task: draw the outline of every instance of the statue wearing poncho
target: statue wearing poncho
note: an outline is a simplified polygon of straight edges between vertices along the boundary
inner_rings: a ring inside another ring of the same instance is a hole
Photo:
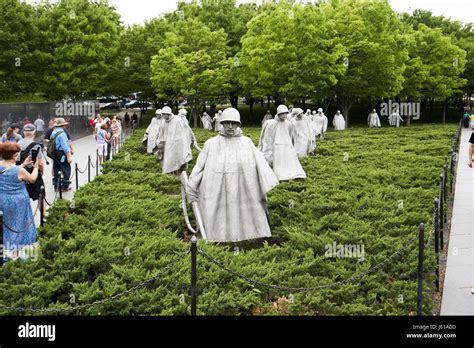
[[[269,109],[266,114],[265,114],[263,119],[262,120],[262,127],[263,127],[266,121],[273,119],[273,117]]]
[[[219,242],[235,242],[272,236],[266,210],[266,194],[274,187],[278,185],[278,180],[260,152],[256,148],[250,139],[242,135],[239,127],[240,115],[236,109],[228,108],[221,115],[225,130],[206,142],[203,149],[189,178],[187,190],[190,202],[198,202],[202,216],[204,225],[208,239]]]
[[[389,125],[392,126],[400,127],[400,122],[404,122],[403,118],[400,115],[398,111],[399,110],[395,110],[389,117]]]
[[[147,137],[147,153],[151,154],[157,145],[159,140],[160,131],[163,125],[163,121],[160,114],[156,113],[156,117],[152,118],[151,122],[146,131]]]
[[[206,113],[208,112],[204,112],[201,118],[202,124],[203,124],[203,128],[209,130],[213,130],[212,123],[212,118]]]
[[[313,123],[306,115],[303,115],[303,110],[299,108],[292,110],[295,116],[290,122],[292,126],[292,132],[291,136],[294,147],[299,157],[307,157],[310,153],[314,152],[316,146],[314,134]]]
[[[322,108],[319,108],[317,114],[313,114],[313,119],[316,137],[319,135],[321,139],[324,139],[324,133],[327,131],[328,121],[327,117],[324,115],[323,110]]]
[[[164,120],[161,134],[159,137],[159,143],[158,148],[163,151],[163,158],[161,162],[163,173],[172,173],[176,171],[182,170],[182,167],[192,160],[192,147],[195,142],[194,134],[186,121],[182,120],[180,116],[174,116],[169,107],[164,107],[162,112]]]
[[[222,125],[220,124],[220,120],[222,113],[221,109],[220,111],[219,109],[218,114],[215,115],[213,121],[214,119],[214,129],[216,132],[220,132],[223,131]]]
[[[369,128],[376,127],[381,127],[381,125],[379,117],[374,108],[371,113],[368,116],[368,124]]]
[[[339,110],[338,110],[336,114],[334,115],[333,124],[334,128],[336,131],[340,131],[345,129],[345,120],[343,116]]]
[[[292,125],[285,119],[289,112],[287,106],[280,105],[277,110],[277,116],[272,120],[266,122],[264,126],[260,137],[259,148],[263,153],[265,158],[280,181],[283,181],[300,178],[306,178],[306,175],[300,163],[291,139],[292,129]]]

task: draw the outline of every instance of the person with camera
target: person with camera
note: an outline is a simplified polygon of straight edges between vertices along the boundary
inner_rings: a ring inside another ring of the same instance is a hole
[[[33,183],[37,180],[39,171],[39,164],[37,160],[35,164],[30,156],[27,158],[21,167],[15,164],[21,151],[21,147],[18,143],[8,142],[0,144],[0,157],[4,159],[0,163],[0,209],[3,213],[4,225],[4,253],[6,261],[10,259],[14,260],[20,257],[26,247],[30,247],[37,242],[37,234],[29,196],[26,187],[26,183]],[[22,166],[28,166],[33,165],[32,173],[30,173]]]
[[[38,163],[39,171],[37,180],[31,184],[27,184],[27,190],[30,197],[34,202],[40,198],[41,191],[41,187],[44,186],[43,176],[45,165],[44,157],[42,152],[43,144],[34,141],[36,136],[36,127],[32,124],[28,124],[23,127],[24,138],[18,143],[21,148],[20,156],[17,160],[17,165],[21,165],[27,158],[31,157],[33,163],[23,167],[30,173],[32,173],[34,163]],[[43,216],[45,213],[45,204],[43,204]]]

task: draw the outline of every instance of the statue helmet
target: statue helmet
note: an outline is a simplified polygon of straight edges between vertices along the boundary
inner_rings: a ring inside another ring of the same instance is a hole
[[[161,109],[157,109],[155,113],[155,115],[161,115],[162,114],[162,110]]]
[[[164,108],[163,106],[162,113],[163,114],[173,115],[171,108],[167,106],[165,106]]]
[[[319,112],[323,112],[323,110],[324,109],[320,108],[317,110],[319,114]]]
[[[220,120],[221,123],[227,121],[237,122],[237,123],[241,124],[240,115],[239,111],[237,109],[230,107],[231,108],[226,108],[222,113]]]
[[[183,108],[181,109],[180,109],[178,113],[180,114],[178,115],[182,115],[186,116],[187,114],[187,110]]]
[[[287,107],[284,105],[280,105],[279,107],[278,105],[277,111],[277,115],[284,113],[289,113],[288,107]]]
[[[293,113],[296,117],[297,116],[304,113],[304,110],[300,108],[297,108],[293,109]]]

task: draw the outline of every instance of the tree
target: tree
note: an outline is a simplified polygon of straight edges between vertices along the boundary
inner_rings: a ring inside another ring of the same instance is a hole
[[[356,98],[372,99],[396,96],[402,89],[404,80],[403,73],[405,69],[405,63],[408,59],[408,51],[406,47],[402,24],[386,0],[363,1],[351,0],[340,0],[320,6],[328,21],[333,20],[336,24],[338,43],[343,45],[347,52],[347,57],[341,62],[348,66],[345,75],[339,79],[334,91],[345,115],[347,124],[349,124],[351,107]]]
[[[337,45],[333,37],[335,28],[332,23],[324,22],[324,18],[317,7],[310,5],[305,6],[283,2],[278,4],[266,6],[264,11],[252,19],[248,25],[248,31],[242,39],[242,50],[239,55],[240,62],[239,77],[240,83],[244,91],[249,95],[256,97],[262,97],[273,96],[278,103],[285,97],[295,98],[322,95],[328,92],[336,83],[338,78],[344,73],[345,67],[338,62],[344,56],[344,50],[341,45]]]
[[[412,54],[420,58],[428,71],[428,75],[424,83],[424,87],[422,90],[422,98],[429,99],[432,101],[437,100],[444,101],[446,109],[448,98],[457,92],[461,92],[460,88],[466,83],[466,80],[460,77],[466,63],[466,52],[455,45],[451,42],[451,38],[443,35],[441,29],[432,29],[421,23],[415,33],[416,44]],[[445,111],[443,114],[443,122],[447,121]]]
[[[229,73],[231,61],[227,56],[227,36],[222,29],[213,31],[196,19],[186,19],[173,27],[171,31],[166,33],[165,37],[164,46],[152,59],[151,64],[152,84],[158,98],[165,99],[178,99],[182,96],[190,102],[193,108],[201,102],[214,98],[225,93],[229,90]],[[197,118],[194,114],[194,126],[197,127]]]
[[[106,0],[98,0],[93,2],[89,0],[62,0],[52,5],[47,4],[47,9],[42,12],[41,28],[43,43],[42,64],[48,67],[44,81],[49,85],[47,96],[54,99],[68,96],[74,98],[94,96],[104,90],[109,68],[118,48],[119,38],[119,17],[114,8],[110,7]]]
[[[1,0],[0,5],[0,99],[2,101],[24,99],[33,99],[35,93],[39,93],[43,67],[38,62],[38,50],[41,45],[35,11],[32,6],[18,0]]]
[[[469,23],[464,25],[460,22],[449,19],[442,16],[434,16],[430,11],[422,10],[415,10],[412,15],[406,13],[402,14],[402,20],[413,27],[417,31],[422,24],[427,26],[432,29],[439,28],[445,36],[449,36],[451,39],[451,43],[466,51],[466,59],[468,63],[474,61],[474,38],[473,23]],[[463,89],[469,101],[474,91],[474,64],[466,64],[464,70],[461,75],[461,78],[466,80],[466,82]]]
[[[163,47],[165,33],[170,29],[170,25],[165,19],[154,19],[146,22],[143,26],[137,25],[123,29],[120,35],[120,46],[109,74],[108,83],[108,88],[105,93],[123,95],[128,95],[134,92],[142,92],[142,98],[155,98],[156,96],[151,83],[151,67],[150,69],[151,58],[158,53],[159,49]]]
[[[227,44],[228,48],[227,53],[227,57],[232,57],[234,63],[232,67],[229,81],[230,85],[229,93],[230,101],[233,107],[237,108],[238,95],[243,92],[238,82],[237,72],[239,64],[237,55],[241,48],[241,39],[247,31],[247,23],[258,13],[257,5],[253,3],[246,3],[236,6],[236,0],[206,0],[198,1],[194,0],[189,3],[182,1],[178,2],[178,10],[165,16],[170,22],[179,23],[180,18],[193,18],[197,19],[214,31],[221,29],[226,33],[228,37]],[[216,100],[211,100],[211,114],[214,112]]]

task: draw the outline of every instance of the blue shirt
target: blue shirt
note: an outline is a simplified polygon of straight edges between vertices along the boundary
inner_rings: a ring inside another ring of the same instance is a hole
[[[55,136],[59,131],[63,132],[57,137],[55,141],[56,147],[57,150],[61,150],[65,152],[66,153],[70,152],[70,149],[67,136],[63,129],[60,127],[56,127],[53,131],[51,135],[51,139],[55,137]]]

